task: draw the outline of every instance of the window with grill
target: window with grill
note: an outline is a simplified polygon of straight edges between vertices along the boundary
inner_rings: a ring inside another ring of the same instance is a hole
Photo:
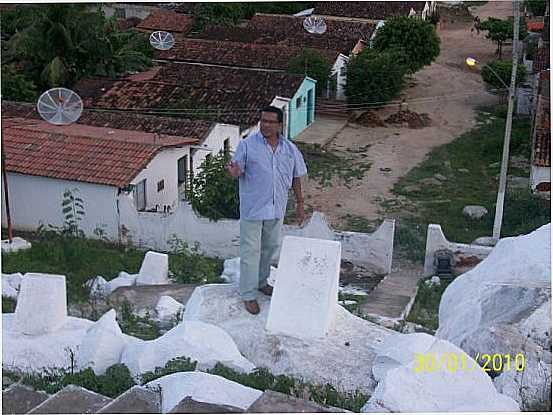
[[[164,188],[164,180],[160,180],[162,181],[158,181],[157,186],[157,191],[159,192],[163,190]]]

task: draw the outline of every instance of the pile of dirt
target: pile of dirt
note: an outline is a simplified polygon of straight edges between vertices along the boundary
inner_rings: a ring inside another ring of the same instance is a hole
[[[398,124],[402,125],[407,124],[408,127],[414,129],[418,129],[426,127],[431,125],[431,119],[427,113],[423,113],[419,114],[415,112],[408,110],[403,110],[391,115],[384,120],[388,124]]]
[[[355,118],[354,122],[361,125],[368,127],[385,127],[385,124],[375,111],[369,110],[364,112]]]

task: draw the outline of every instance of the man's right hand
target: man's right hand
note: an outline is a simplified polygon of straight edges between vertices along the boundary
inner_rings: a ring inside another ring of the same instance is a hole
[[[231,161],[226,165],[226,169],[232,177],[239,177],[241,173],[241,170],[237,162],[233,161]]]

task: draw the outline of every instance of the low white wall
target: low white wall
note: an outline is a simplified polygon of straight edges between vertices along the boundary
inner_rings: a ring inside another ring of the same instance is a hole
[[[115,13],[115,8],[125,9],[125,18],[136,17],[141,19],[145,19],[152,11],[156,9],[155,5],[149,6],[140,4],[120,3],[102,3],[102,9],[104,13],[107,18],[112,17]]]
[[[239,127],[231,124],[216,124],[211,130],[208,135],[202,143],[202,147],[206,147],[206,150],[200,149],[196,150],[193,157],[193,170],[195,175],[198,171],[201,164],[205,159],[208,154],[217,155],[220,151],[224,149],[224,139],[230,139],[230,151],[235,152],[240,140],[240,134]]]
[[[434,264],[434,256],[435,252],[441,249],[447,249],[453,252],[456,262],[460,262],[471,257],[474,257],[481,260],[487,257],[493,248],[492,247],[477,245],[451,242],[447,240],[442,230],[440,225],[434,224],[429,224],[427,232],[426,249],[424,267],[424,276],[426,277],[434,275],[435,271]]]
[[[331,70],[331,74],[337,73],[336,95],[336,99],[341,100],[346,100],[345,93],[345,89],[347,77],[345,72],[349,58],[342,54],[340,54],[334,64]]]
[[[131,198],[122,195],[120,199],[121,220],[125,228],[124,234],[128,235],[128,241],[140,246],[163,251],[169,250],[168,242],[173,235],[193,246],[195,242],[199,243],[200,250],[205,254],[225,258],[231,258],[239,255],[239,220],[222,220],[214,222],[196,215],[189,204],[185,202],[181,202],[178,209],[170,215],[136,212]],[[385,274],[391,271],[394,231],[395,222],[387,219],[373,234],[335,231],[328,226],[322,214],[315,212],[308,224],[301,228],[284,224],[282,236],[289,235],[317,238],[340,241],[342,245],[342,259],[362,264],[376,272]],[[278,253],[273,260],[278,263]]]
[[[84,201],[85,215],[80,226],[86,234],[92,237],[95,227],[101,227],[110,239],[117,240],[118,236],[117,191],[116,187],[103,185],[72,181],[54,179],[38,176],[25,175],[14,173],[8,173],[7,177],[8,182],[11,218],[14,229],[34,231],[42,224],[47,225],[62,226],[64,221],[62,210],[63,193],[67,189],[80,189],[74,195],[80,197]],[[2,181],[2,226],[7,226],[7,219],[5,206],[3,180]]]

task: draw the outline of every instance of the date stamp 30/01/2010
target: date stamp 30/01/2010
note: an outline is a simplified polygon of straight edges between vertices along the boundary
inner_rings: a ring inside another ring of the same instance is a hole
[[[514,356],[507,354],[493,353],[495,354],[477,354],[474,359],[470,359],[463,353],[415,353],[415,362],[414,369],[415,373],[429,373],[439,371],[447,371],[453,374],[459,371],[463,371],[467,372],[479,369],[486,372],[492,371],[497,372],[515,370],[520,372],[524,370],[525,364],[525,357],[522,353],[518,353]]]

